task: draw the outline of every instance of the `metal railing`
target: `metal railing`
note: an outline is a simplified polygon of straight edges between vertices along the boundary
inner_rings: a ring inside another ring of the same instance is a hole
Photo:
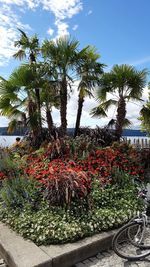
[[[133,139],[128,138],[128,139],[124,137],[123,140],[124,141],[129,144],[131,144],[137,148],[141,148],[141,149],[145,148],[149,148],[150,150],[150,137],[149,139],[145,138],[131,138]]]

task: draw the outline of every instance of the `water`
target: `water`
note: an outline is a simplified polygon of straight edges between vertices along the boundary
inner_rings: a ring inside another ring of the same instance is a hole
[[[0,148],[1,146],[4,147],[10,146],[16,141],[16,137],[17,137],[19,136],[0,136]],[[150,137],[140,136],[141,137],[137,136],[127,136],[125,137],[128,141],[129,139],[131,140],[131,144],[135,143],[134,142],[134,139],[137,140],[139,139],[140,144],[142,139],[145,141],[146,139],[149,143],[150,139]],[[19,137],[22,138],[22,136]]]
[[[21,137],[23,136],[0,136],[0,147],[6,147],[10,146],[14,143],[15,143],[17,137],[23,138]]]

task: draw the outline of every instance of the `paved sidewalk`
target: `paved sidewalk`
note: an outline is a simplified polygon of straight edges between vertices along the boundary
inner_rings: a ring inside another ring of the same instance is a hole
[[[77,264],[71,267],[150,267],[150,256],[146,258],[143,260],[134,262],[130,262],[119,257],[111,250],[109,251],[99,253],[94,257],[92,257]]]

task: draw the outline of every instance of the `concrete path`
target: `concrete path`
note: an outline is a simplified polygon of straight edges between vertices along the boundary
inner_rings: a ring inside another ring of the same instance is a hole
[[[150,256],[146,258],[143,260],[134,262],[130,262],[119,257],[111,250],[109,251],[107,251],[99,253],[94,257],[92,257],[77,264],[71,267],[150,267]]]

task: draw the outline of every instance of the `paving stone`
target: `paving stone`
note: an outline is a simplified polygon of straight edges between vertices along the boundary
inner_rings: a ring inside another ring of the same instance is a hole
[[[103,257],[105,256],[100,253],[99,252],[96,256],[99,260],[103,258],[105,258]]]
[[[102,256],[103,255],[106,257],[110,256],[110,253],[108,252],[102,252]]]
[[[88,263],[92,264],[91,263],[90,259],[86,259],[88,260],[84,260],[83,263],[84,264],[90,264]]]
[[[83,263],[79,263],[74,266],[78,267],[85,267],[87,266]]]
[[[97,257],[93,257],[89,258],[89,260],[95,263],[97,262]]]
[[[146,267],[145,262],[139,262],[138,265],[138,267],[145,267],[145,265]]]
[[[121,258],[117,255],[111,250],[107,251],[99,253],[94,257],[88,258],[90,259],[85,260],[82,262],[74,266],[76,267],[150,267],[150,257],[141,261],[128,261],[124,259]]]

